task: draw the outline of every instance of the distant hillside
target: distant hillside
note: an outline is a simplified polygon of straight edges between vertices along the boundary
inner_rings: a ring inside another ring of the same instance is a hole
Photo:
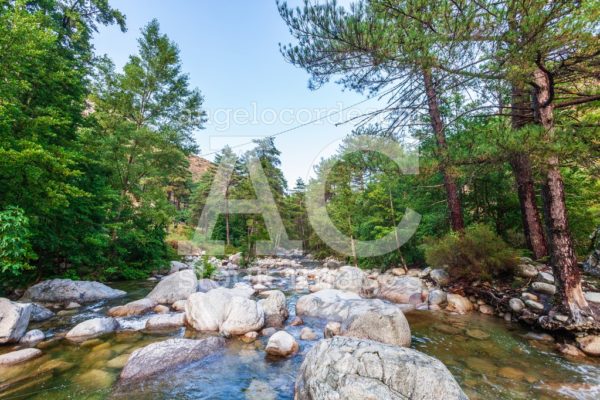
[[[192,182],[198,182],[203,174],[207,172],[212,164],[211,162],[205,159],[194,155],[188,156],[189,162],[189,169],[192,175]]]

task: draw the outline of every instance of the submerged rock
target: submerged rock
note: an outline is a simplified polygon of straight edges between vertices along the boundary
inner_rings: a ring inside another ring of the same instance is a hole
[[[39,357],[43,354],[41,350],[37,349],[30,348],[16,351],[0,355],[0,366],[10,366],[26,362]]]
[[[45,334],[40,330],[32,330],[28,332],[21,338],[21,339],[19,343],[23,345],[33,346],[34,345],[44,340],[45,338]]]
[[[309,341],[316,340],[318,336],[317,335],[310,327],[305,327],[301,330],[300,335],[300,339]]]
[[[102,336],[106,334],[112,333],[118,329],[119,326],[118,321],[111,317],[106,318],[96,318],[85,321],[77,325],[67,333],[66,338],[73,341],[83,341]]]
[[[299,348],[298,344],[292,335],[284,331],[278,331],[269,338],[267,345],[265,349],[266,353],[271,355],[285,357],[292,355],[298,352]]]
[[[224,338],[213,337],[203,340],[177,339],[172,339],[161,342],[151,344],[132,353],[128,361],[120,375],[121,380],[126,381],[132,381],[144,379],[164,371],[189,363],[200,360],[224,348],[225,342]]]
[[[361,314],[370,311],[386,311],[393,312],[399,310],[411,310],[415,307],[387,303],[377,299],[364,299],[354,293],[341,291],[333,289],[327,289],[308,295],[303,296],[299,298],[296,304],[296,314],[302,316],[307,316],[321,318],[333,321],[343,322],[351,316]]]
[[[409,324],[403,313],[399,310],[392,312],[387,311],[375,312],[367,312],[359,315],[355,315],[351,317],[342,324],[341,331],[341,335],[362,339],[368,339],[387,344],[408,347],[411,343],[411,332]]]
[[[30,320],[31,312],[32,308],[31,304],[16,303],[4,298],[0,298],[0,344],[9,343],[16,343],[22,338],[26,331]]]
[[[282,327],[289,316],[286,300],[284,293],[278,290],[272,290],[266,299],[259,300],[258,304],[264,309],[265,324],[266,327]]]
[[[243,297],[237,296],[238,290],[232,289],[218,288],[206,293],[196,293],[190,296],[186,305],[186,320],[190,326],[199,331],[218,331],[223,334],[228,335],[242,335],[251,331],[258,331],[264,326],[265,318],[264,310],[256,301]]]
[[[198,281],[194,271],[190,270],[182,270],[166,277],[158,283],[156,287],[148,294],[147,298],[151,299],[160,304],[172,304],[179,300],[184,300],[197,291]]]
[[[46,303],[67,303],[71,302],[84,303],[88,303],[103,300],[120,298],[125,296],[126,292],[119,290],[113,289],[101,283],[92,281],[75,281],[68,279],[55,279],[42,282],[31,287],[26,291],[21,300],[24,301],[30,301]]]
[[[373,341],[338,336],[331,339],[323,340],[311,349],[302,363],[296,382],[295,391],[297,400],[328,399],[360,400],[367,399],[423,399],[466,400],[467,398],[451,374],[440,361],[417,351],[407,348],[387,345]]]
[[[151,311],[152,311],[155,306],[156,308],[157,302],[153,300],[148,298],[144,298],[139,300],[128,303],[124,305],[111,308],[108,312],[108,315],[114,317],[125,317],[129,316],[142,315]]]
[[[277,395],[274,390],[270,387],[268,383],[254,378],[245,392],[245,396],[246,400],[277,400]]]

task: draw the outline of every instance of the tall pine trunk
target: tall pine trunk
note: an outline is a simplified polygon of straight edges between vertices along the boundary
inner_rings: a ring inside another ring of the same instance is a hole
[[[544,232],[537,205],[534,182],[530,157],[526,152],[512,152],[509,156],[509,160],[517,185],[517,189],[523,223],[524,232],[528,247],[532,250],[535,259],[539,259],[547,255],[548,253]],[[517,85],[513,85],[512,90],[512,96],[511,119],[513,129],[518,130],[533,122],[533,112],[529,93]]]
[[[464,231],[464,223],[461,204],[458,187],[455,178],[450,171],[448,149],[438,101],[437,92],[435,87],[430,69],[423,68],[423,76],[428,105],[428,109],[437,145],[437,153],[440,171],[443,174],[444,186],[446,192],[451,228],[454,231],[460,232]]]
[[[581,274],[579,269],[569,228],[563,181],[559,167],[559,157],[555,154],[549,154],[546,159],[544,175],[545,173],[545,205],[548,215],[548,226],[552,265],[557,287],[556,299],[564,311],[569,313],[574,325],[583,325],[590,323],[587,317],[594,316],[584,296],[581,284]],[[545,139],[548,144],[553,141],[555,131],[553,115],[554,111],[553,98],[553,83],[551,74],[540,67],[534,73],[534,78],[536,95],[535,104],[537,122],[541,124],[545,132]]]

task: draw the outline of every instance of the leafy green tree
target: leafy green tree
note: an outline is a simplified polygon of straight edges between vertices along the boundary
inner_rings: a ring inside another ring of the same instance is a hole
[[[168,37],[160,32],[158,23],[155,19],[145,27],[139,40],[139,55],[131,56],[122,73],[116,72],[112,63],[106,57],[98,66],[91,103],[97,126],[89,131],[86,140],[89,146],[94,147],[106,168],[110,170],[110,185],[118,194],[118,204],[110,220],[111,237],[110,252],[113,271],[119,271],[118,265],[128,271],[145,270],[160,266],[170,254],[164,242],[167,229],[175,217],[176,209],[168,200],[168,188],[175,182],[185,182],[189,177],[187,154],[197,149],[192,134],[202,127],[205,120],[201,96],[198,90],[189,88],[189,76],[183,73],[178,48]]]
[[[31,234],[29,230],[29,220],[21,209],[14,207],[9,207],[4,211],[0,212],[0,273],[5,274],[19,275],[24,271],[34,269],[29,263],[37,257],[33,251],[29,241]]]

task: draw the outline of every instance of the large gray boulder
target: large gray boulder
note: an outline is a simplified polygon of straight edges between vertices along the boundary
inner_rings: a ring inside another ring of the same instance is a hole
[[[22,338],[26,331],[30,320],[31,312],[32,308],[31,304],[16,303],[4,298],[0,298],[0,344],[17,342]]]
[[[272,290],[268,292],[268,298],[261,300],[257,303],[263,308],[265,316],[265,327],[282,327],[289,315],[286,300],[284,293],[278,290]]]
[[[116,319],[108,317],[109,318],[96,318],[85,321],[77,325],[67,333],[66,338],[72,341],[78,342],[102,336],[114,332],[119,328],[119,324]]]
[[[296,381],[295,392],[295,400],[332,399],[356,400],[379,399],[464,400],[468,399],[446,367],[438,360],[412,349],[388,345],[373,341],[338,336],[331,339],[322,340],[309,351],[302,364]]]
[[[380,288],[378,297],[392,302],[401,304],[418,303],[422,302],[422,294],[425,286],[422,280],[418,277],[406,276],[400,276],[386,282],[384,282]]]
[[[184,300],[197,291],[198,280],[194,271],[192,270],[183,270],[169,275],[160,281],[157,285],[146,297],[160,304],[172,304],[179,300]]]
[[[129,382],[141,380],[171,369],[200,360],[224,348],[225,342],[224,338],[213,337],[202,340],[178,339],[170,339],[162,342],[154,343],[133,352],[120,375],[121,380]]]
[[[29,288],[22,297],[21,301],[29,301],[47,303],[62,303],[67,304],[71,302],[76,302],[81,304],[103,300],[119,298],[125,296],[126,292],[119,290],[113,289],[101,283],[92,281],[75,281],[68,279],[55,279],[44,281]]]
[[[361,339],[367,339],[387,344],[406,347],[409,347],[411,343],[411,330],[408,322],[402,311],[398,310],[394,311],[386,310],[375,312],[371,311],[361,314],[352,316],[341,325],[341,335]]]
[[[194,293],[188,299],[185,309],[187,323],[193,328],[199,331],[217,331],[226,336],[233,335],[242,335],[246,333],[260,330],[264,326],[265,316],[263,308],[255,301],[238,295],[240,291],[236,289],[217,288],[205,293]]]
[[[296,314],[300,316],[305,316],[321,318],[331,321],[343,322],[354,315],[359,315],[370,311],[377,312],[385,312],[408,311],[413,309],[413,306],[392,304],[376,299],[364,299],[354,293],[341,291],[333,289],[326,289],[318,292],[300,297],[296,304]]]

